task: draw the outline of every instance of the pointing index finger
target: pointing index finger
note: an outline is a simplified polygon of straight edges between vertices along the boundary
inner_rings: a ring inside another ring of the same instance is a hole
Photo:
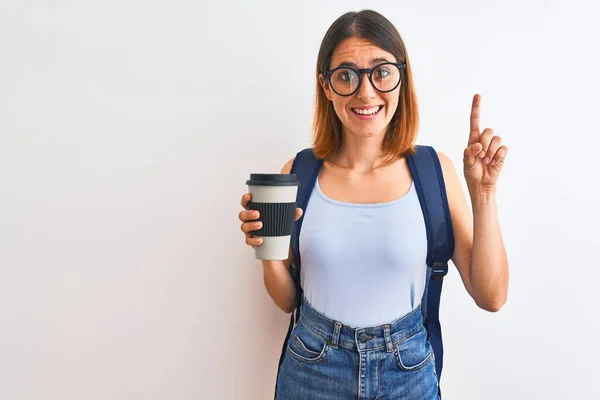
[[[470,131],[469,140],[468,144],[471,145],[479,141],[480,131],[479,125],[480,111],[480,98],[481,98],[479,94],[475,94],[472,104],[472,108],[470,118]]]

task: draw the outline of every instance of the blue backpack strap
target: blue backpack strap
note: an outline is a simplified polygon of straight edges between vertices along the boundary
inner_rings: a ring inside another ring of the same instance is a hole
[[[301,262],[299,248],[299,235],[309,199],[313,189],[319,172],[323,164],[322,160],[316,158],[311,148],[307,148],[299,152],[296,156],[291,168],[290,173],[295,174],[300,184],[297,194],[296,206],[303,210],[303,215],[294,225],[291,237],[291,247],[293,255],[293,261],[290,268],[290,273],[294,281],[296,289],[296,307],[294,312],[291,316],[287,334],[284,341],[280,358],[277,375],[282,364],[287,344],[294,326],[294,321],[297,323],[299,319],[299,309],[301,304],[303,292],[300,283],[300,268]]]
[[[303,210],[303,215],[294,225],[291,237],[291,247],[293,255],[293,261],[291,265],[291,273],[296,285],[296,310],[297,312],[301,304],[303,291],[300,285],[300,276],[301,258],[299,248],[299,240],[300,232],[309,199],[313,189],[320,170],[323,164],[323,160],[317,159],[314,154],[311,148],[307,148],[297,154],[291,168],[290,173],[296,174],[297,179],[300,183],[297,195],[297,206]],[[296,323],[299,317],[296,311]]]
[[[425,289],[422,301],[422,309],[425,325],[435,356],[437,377],[439,382],[443,365],[443,346],[439,316],[439,310],[443,279],[448,271],[448,262],[454,253],[454,237],[444,180],[440,163],[437,153],[431,146],[416,146],[416,154],[407,157],[408,164],[413,178],[423,213],[426,227],[428,245],[427,258],[428,271]]]

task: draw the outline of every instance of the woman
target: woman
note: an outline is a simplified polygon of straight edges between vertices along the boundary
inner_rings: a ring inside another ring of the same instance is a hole
[[[310,209],[303,221],[300,239],[302,287],[304,291],[299,320],[288,343],[277,379],[276,399],[439,399],[439,392],[433,357],[420,310],[426,276],[427,241],[423,216],[406,157],[413,154],[418,128],[418,112],[409,59],[403,42],[395,27],[383,16],[372,10],[346,13],[335,21],[324,37],[318,57],[316,105],[313,153],[324,161],[309,199]],[[496,183],[508,151],[491,129],[479,130],[480,95],[475,95],[472,102],[470,130],[463,160],[465,177],[472,204],[471,213],[455,169],[447,156],[438,152],[446,188],[455,242],[453,259],[466,289],[480,308],[494,313],[506,302],[508,285],[508,264],[499,226],[496,197]],[[293,256],[284,261],[263,261],[265,286],[276,305],[289,314],[296,308],[296,290],[289,271]],[[242,196],[241,228],[249,246],[261,246],[261,240],[251,233],[261,227],[258,212],[246,209],[250,194]],[[290,173],[293,158],[283,166],[281,173]],[[295,219],[299,219],[304,211],[297,208]]]

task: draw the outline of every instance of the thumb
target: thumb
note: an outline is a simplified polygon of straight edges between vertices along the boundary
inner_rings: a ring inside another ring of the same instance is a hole
[[[478,155],[483,149],[483,147],[481,143],[477,142],[467,147],[464,152],[464,160],[466,164],[470,166],[474,163],[475,159]]]

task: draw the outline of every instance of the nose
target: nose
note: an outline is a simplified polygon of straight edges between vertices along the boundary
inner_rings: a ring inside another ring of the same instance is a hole
[[[362,80],[359,87],[357,91],[357,98],[362,99],[371,99],[375,97],[376,93],[376,89],[372,85],[370,81],[368,73],[364,72],[362,76]]]

